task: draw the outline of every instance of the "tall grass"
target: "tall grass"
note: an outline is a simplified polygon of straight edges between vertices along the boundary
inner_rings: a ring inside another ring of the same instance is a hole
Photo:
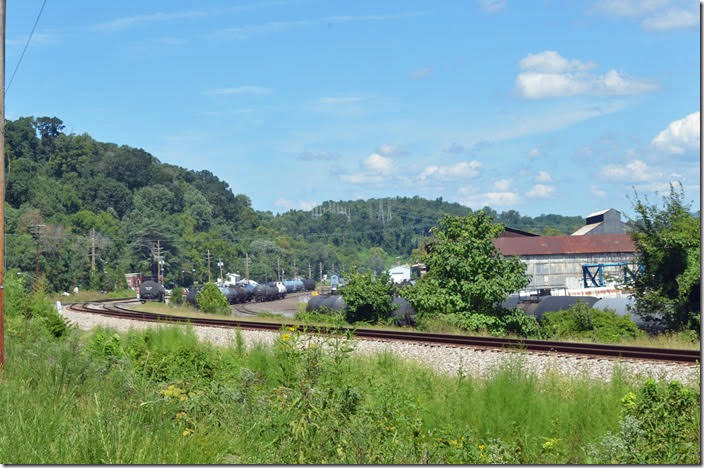
[[[344,337],[310,340],[291,330],[283,330],[274,346],[257,345],[246,349],[240,335],[225,349],[199,342],[191,329],[169,327],[120,335],[109,329],[99,329],[86,336],[75,330],[65,339],[8,340],[6,371],[0,379],[0,463],[100,464],[311,463],[355,464],[360,463],[585,463],[585,447],[596,447],[607,432],[618,433],[624,396],[637,389],[616,371],[610,383],[551,375],[540,379],[526,370],[520,358],[510,358],[485,378],[441,375],[388,354],[351,357],[352,343]]]

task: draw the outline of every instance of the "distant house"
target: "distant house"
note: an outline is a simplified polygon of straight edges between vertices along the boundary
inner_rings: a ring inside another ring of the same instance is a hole
[[[398,266],[389,269],[388,272],[390,276],[394,283],[401,283],[404,281],[410,281],[411,277],[411,267],[406,265]]]
[[[573,233],[572,236],[576,236],[602,234],[624,234],[629,231],[629,226],[625,223],[621,221],[621,212],[612,208],[589,214],[586,219],[586,224]]]

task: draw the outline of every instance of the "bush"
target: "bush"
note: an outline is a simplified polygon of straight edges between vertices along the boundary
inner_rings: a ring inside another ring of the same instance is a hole
[[[208,281],[201,289],[196,296],[196,301],[198,308],[207,313],[212,313],[228,315],[231,313],[228,301],[214,283]]]
[[[174,288],[173,288],[169,302],[171,304],[177,306],[183,305],[184,301],[184,288],[180,287],[176,287]]]
[[[615,435],[609,433],[598,444],[590,446],[588,453],[591,462],[605,464],[700,464],[700,392],[687,388],[675,380],[667,384],[648,379],[640,388],[637,393],[630,392],[622,400],[622,418],[619,432]]]
[[[386,273],[374,279],[370,274],[355,274],[351,275],[349,281],[341,290],[346,305],[345,310],[345,320],[350,323],[362,321],[372,323],[380,322],[390,317],[394,311],[392,302],[393,284]]]
[[[64,336],[68,333],[69,325],[68,321],[60,315],[52,303],[47,299],[45,291],[47,283],[43,277],[30,289],[24,276],[18,275],[16,270],[10,270],[5,277],[5,299],[8,335],[22,336],[24,340],[38,336],[59,338]]]
[[[579,301],[565,310],[545,313],[542,320],[542,333],[544,337],[549,338],[577,337],[588,338],[602,342],[615,342],[625,338],[636,338],[643,333],[629,316],[618,316],[613,309],[593,309],[587,304]]]

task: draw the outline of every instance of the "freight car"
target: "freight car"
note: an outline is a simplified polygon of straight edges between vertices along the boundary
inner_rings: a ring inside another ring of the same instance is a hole
[[[153,301],[164,302],[166,293],[164,287],[158,283],[150,280],[142,282],[139,288],[139,296],[140,300],[145,301]]]

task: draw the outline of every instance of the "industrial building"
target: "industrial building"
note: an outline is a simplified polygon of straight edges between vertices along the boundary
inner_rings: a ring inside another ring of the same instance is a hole
[[[551,236],[500,236],[493,240],[494,244],[504,256],[518,256],[527,266],[526,273],[532,277],[527,290],[551,289],[553,295],[559,290],[572,290],[584,294],[586,290],[603,290],[610,289],[614,291],[625,282],[636,267],[635,263],[636,247],[627,233],[629,226],[621,221],[621,213],[611,208],[591,214],[586,217],[586,224],[571,235]]]

